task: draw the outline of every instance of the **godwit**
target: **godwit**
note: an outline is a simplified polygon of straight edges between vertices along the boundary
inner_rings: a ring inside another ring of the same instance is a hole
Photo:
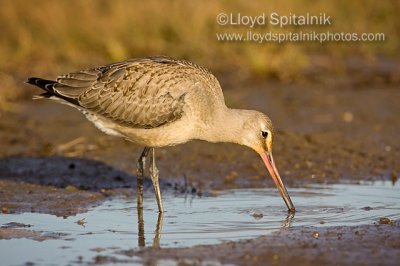
[[[163,207],[158,178],[159,174],[155,161],[155,148],[180,144],[196,139],[212,142],[231,142],[250,147],[260,155],[274,181],[290,212],[295,212],[294,206],[276,167],[272,154],[273,135],[274,131],[271,121],[268,116],[258,111],[234,109],[228,108],[225,104],[223,93],[218,80],[205,68],[189,62],[165,57],[150,57],[148,58],[134,59],[62,75],[55,81],[38,78],[29,78],[27,82],[41,88],[46,91],[35,98],[46,98],[75,107],[85,115],[89,121],[93,122],[97,128],[107,134],[123,137],[130,141],[140,144],[145,147],[138,161],[138,182],[139,196],[142,192],[142,183],[146,158],[151,151],[151,164],[150,171],[158,206],[159,212],[163,213]],[[141,206],[141,195],[138,200]]]

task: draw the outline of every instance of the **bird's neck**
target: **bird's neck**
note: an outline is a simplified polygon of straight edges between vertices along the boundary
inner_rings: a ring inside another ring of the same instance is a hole
[[[202,135],[198,138],[209,142],[229,142],[233,143],[242,144],[242,136],[243,132],[244,124],[247,121],[248,113],[252,111],[246,110],[225,108],[214,115],[212,122],[207,125],[202,131]]]

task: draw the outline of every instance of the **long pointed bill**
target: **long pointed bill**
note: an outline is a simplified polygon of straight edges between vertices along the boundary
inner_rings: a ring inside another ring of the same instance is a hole
[[[267,152],[263,153],[259,153],[264,162],[268,170],[278,189],[280,193],[288,208],[289,212],[295,212],[295,208],[286,189],[285,185],[284,185],[277,169],[271,152]]]

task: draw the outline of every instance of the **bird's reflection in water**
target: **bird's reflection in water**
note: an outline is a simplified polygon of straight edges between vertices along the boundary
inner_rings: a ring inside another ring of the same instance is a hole
[[[143,207],[143,179],[139,178],[138,177],[137,184],[137,190],[138,194],[137,201],[138,226],[138,246],[141,247],[145,247],[145,235],[144,228]],[[156,225],[155,235],[153,241],[153,247],[160,247],[160,242],[163,223],[163,213],[159,212],[158,214],[157,227]]]
[[[138,203],[137,209],[138,215],[138,246],[141,247],[145,247],[145,243],[144,228],[143,210],[143,207],[140,207]]]
[[[290,228],[292,224],[292,221],[295,215],[295,212],[289,212],[285,220],[283,220],[282,225],[283,228]]]
[[[160,213],[159,211],[158,215],[157,226],[156,225],[155,235],[153,241],[153,247],[160,247],[160,242],[162,230],[163,222],[163,213]]]
[[[138,177],[137,182],[137,190],[138,194],[137,201],[138,228],[138,247],[146,247],[145,236],[144,226],[143,207],[143,179]],[[155,235],[153,241],[152,247],[160,248],[160,242],[161,238],[163,223],[163,213],[159,212],[158,215],[157,223],[155,231]],[[290,228],[292,224],[292,221],[295,215],[295,212],[289,212],[286,218],[282,222],[282,228]],[[185,194],[185,203],[188,203],[191,207],[193,198],[193,196],[188,199]]]
[[[137,212],[138,210],[138,246],[141,247],[145,247],[145,238],[144,225],[143,210],[143,206],[140,206],[138,200]],[[160,248],[160,241],[162,232],[163,222],[163,213],[158,212],[158,216],[157,223],[155,231],[155,235],[153,241],[152,247]],[[290,228],[292,224],[292,221],[295,215],[295,213],[290,212],[287,216],[282,222],[282,228]]]
[[[138,215],[138,246],[141,247],[145,247],[145,237],[144,226],[143,211],[143,207],[137,207]],[[162,213],[158,213],[158,218],[156,227],[155,232],[155,234],[152,247],[160,247],[160,242],[162,230],[163,222],[163,215]]]

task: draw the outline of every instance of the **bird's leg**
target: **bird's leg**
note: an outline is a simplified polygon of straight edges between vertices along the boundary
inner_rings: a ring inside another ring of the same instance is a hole
[[[145,245],[144,227],[143,210],[143,181],[146,158],[150,149],[151,148],[145,147],[138,161],[137,166],[137,201],[138,223],[138,243],[139,247],[144,247]]]
[[[153,184],[153,185],[155,192],[157,202],[159,211],[161,213],[163,213],[163,208],[161,195],[159,183],[159,172],[156,166],[155,159],[155,150],[154,148],[150,148],[152,149],[151,156],[151,165],[150,169],[151,177]]]
[[[138,208],[143,208],[143,186],[144,170],[146,162],[146,159],[150,150],[150,148],[149,147],[145,147],[138,161],[137,166],[137,191],[138,195],[137,202]]]

